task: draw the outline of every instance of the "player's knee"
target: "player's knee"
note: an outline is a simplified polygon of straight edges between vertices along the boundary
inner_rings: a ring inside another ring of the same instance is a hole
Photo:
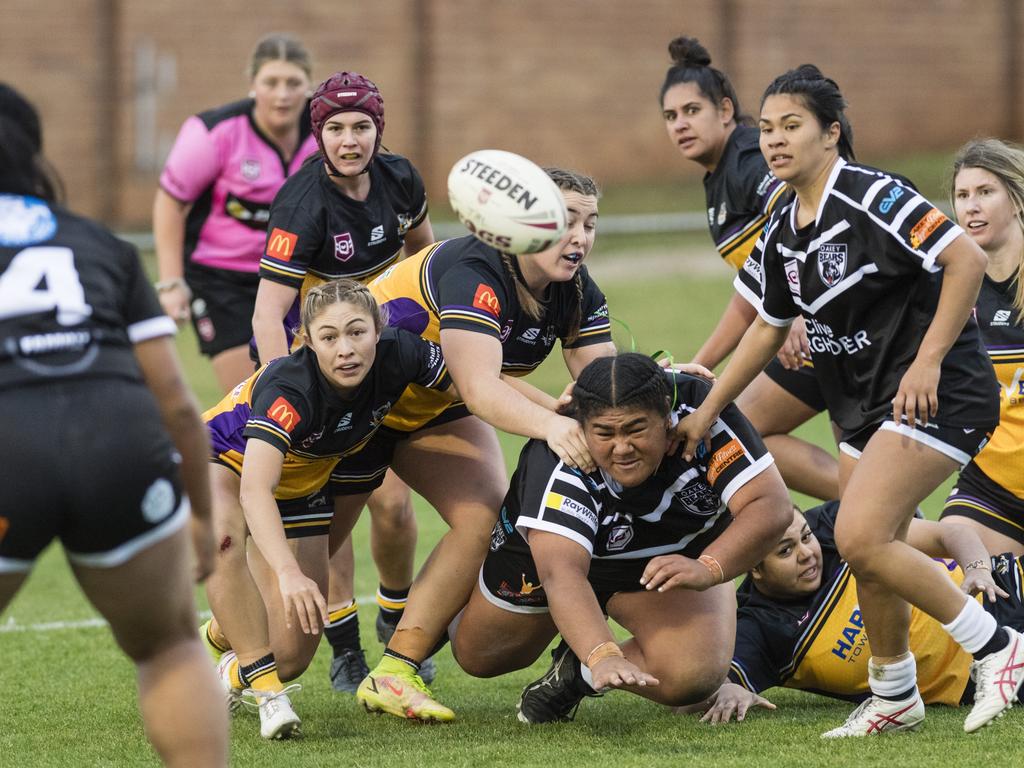
[[[727,670],[717,665],[710,665],[699,670],[689,669],[676,674],[670,672],[659,676],[658,694],[662,702],[670,706],[684,706],[703,701],[716,691],[725,678]]]
[[[124,628],[115,629],[115,636],[117,643],[124,653],[136,664],[152,661],[161,654],[184,643],[199,642],[199,637],[195,615],[190,606],[186,609],[173,610],[163,614],[160,622],[134,621]]]
[[[452,654],[462,670],[472,677],[481,678],[491,678],[509,671],[504,654],[468,647],[466,643],[462,643],[456,638],[452,645]]]
[[[374,533],[391,537],[400,536],[416,535],[416,520],[414,511],[408,497],[403,494],[374,501],[370,506]]]

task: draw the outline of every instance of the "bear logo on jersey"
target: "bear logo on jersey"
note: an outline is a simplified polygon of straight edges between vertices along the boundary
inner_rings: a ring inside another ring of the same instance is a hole
[[[841,281],[845,275],[847,264],[847,246],[843,243],[824,243],[819,246],[817,267],[819,275],[823,283],[829,288],[833,287]]]

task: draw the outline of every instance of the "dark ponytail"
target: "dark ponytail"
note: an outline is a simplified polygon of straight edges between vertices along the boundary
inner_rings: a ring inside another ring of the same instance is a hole
[[[582,423],[611,408],[631,408],[654,411],[661,416],[667,416],[670,409],[669,400],[669,387],[665,371],[647,355],[631,352],[596,359],[586,366],[580,374],[573,388],[572,402],[576,418]]]
[[[735,122],[739,124],[752,124],[754,120],[742,113],[738,97],[728,77],[716,68],[712,67],[710,54],[696,38],[682,36],[674,39],[668,45],[669,54],[674,63],[667,71],[659,96],[659,103],[663,104],[666,92],[675,84],[694,82],[702,94],[719,109],[724,98],[728,98],[733,106]]]
[[[42,155],[42,131],[38,112],[22,95],[9,85],[0,82],[0,193],[34,196],[56,203],[62,196],[63,191],[58,177]]]
[[[815,116],[822,128],[826,129],[834,123],[839,123],[840,135],[837,147],[838,154],[845,160],[855,161],[852,129],[845,113],[845,109],[848,105],[835,81],[825,76],[814,64],[804,64],[777,77],[767,88],[762,97],[761,106],[769,96],[782,94],[800,96],[805,105]]]

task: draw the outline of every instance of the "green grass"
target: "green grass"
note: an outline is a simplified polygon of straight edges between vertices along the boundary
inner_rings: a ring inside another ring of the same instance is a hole
[[[460,720],[449,726],[424,727],[390,718],[371,718],[356,707],[353,698],[332,694],[327,680],[328,650],[321,649],[295,701],[304,721],[305,739],[291,743],[269,744],[260,740],[255,715],[236,716],[231,729],[234,766],[477,766],[481,765],[574,766],[800,766],[855,764],[862,766],[930,766],[938,764],[1013,764],[1019,756],[1023,722],[1015,711],[997,726],[969,739],[961,732],[964,712],[933,708],[922,733],[850,743],[822,743],[817,735],[843,721],[849,706],[788,690],[768,694],[781,710],[770,715],[756,713],[744,725],[713,728],[624,693],[584,702],[574,724],[528,728],[515,722],[514,705],[521,687],[544,671],[544,659],[526,670],[493,680],[474,680],[460,672],[446,649],[439,655],[438,697],[456,708]],[[0,766],[121,766],[156,765],[155,757],[144,738],[135,705],[133,668],[116,650],[107,628],[95,627],[70,630],[0,632],[4,668],[0,707]],[[634,341],[641,352],[668,348],[677,360],[687,360],[714,324],[730,293],[730,279],[724,267],[721,277],[685,278],[652,274],[602,282],[615,318],[628,324],[631,334],[615,324],[616,341],[625,349]],[[0,620],[22,626],[95,617],[75,585],[58,548],[46,551],[25,588]],[[188,334],[183,334],[178,346],[204,407],[219,399],[212,376]],[[356,530],[357,595],[372,595],[375,585],[364,519]],[[420,502],[420,562],[443,530],[438,517]],[[533,375],[532,381],[552,392],[560,390],[567,376],[556,354]],[[363,641],[372,662],[381,650],[371,632],[376,611],[369,605],[362,610]],[[820,416],[801,428],[800,433],[824,446],[832,445],[826,420]],[[926,511],[934,517],[946,493],[942,488],[925,503]],[[504,437],[505,458],[513,459],[522,440]],[[608,259],[629,259],[633,252],[608,252]],[[593,270],[600,276],[603,259],[596,259]]]

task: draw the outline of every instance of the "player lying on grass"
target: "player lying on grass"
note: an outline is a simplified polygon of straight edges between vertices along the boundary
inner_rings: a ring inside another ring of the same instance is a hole
[[[571,400],[597,468],[592,473],[570,468],[542,441],[532,440],[524,448],[493,532],[489,551],[470,601],[450,630],[455,658],[465,671],[477,677],[491,677],[529,666],[559,633],[565,639],[554,651],[550,671],[525,689],[517,709],[521,722],[537,723],[567,720],[583,697],[609,687],[622,688],[664,704],[684,704],[705,698],[727,671],[735,629],[735,595],[730,580],[762,559],[788,522],[790,505],[781,479],[759,436],[735,406],[726,408],[711,429],[710,447],[688,462],[678,450],[670,451],[668,429],[703,399],[710,385],[700,378],[664,370],[644,355],[630,353],[594,360],[579,374]],[[606,614],[630,631],[633,637],[620,645],[613,639]]]
[[[803,513],[794,510],[792,523],[770,554],[752,570],[739,588],[736,647],[727,680],[706,703],[690,709],[702,711],[705,722],[720,723],[743,719],[750,707],[776,708],[759,694],[776,685],[795,688],[874,706],[868,686],[870,647],[858,606],[855,577],[837,551],[833,531],[839,503],[832,501]],[[990,558],[978,536],[966,526],[915,519],[911,523],[907,542],[930,555],[955,559],[936,559],[932,567],[946,574],[968,594],[977,594],[984,608],[1001,624],[1024,629],[1022,598],[1023,560],[1006,554]],[[910,628],[910,647],[918,661],[918,686],[925,703],[955,706],[972,700],[974,693],[972,659],[933,619],[914,608]]]

